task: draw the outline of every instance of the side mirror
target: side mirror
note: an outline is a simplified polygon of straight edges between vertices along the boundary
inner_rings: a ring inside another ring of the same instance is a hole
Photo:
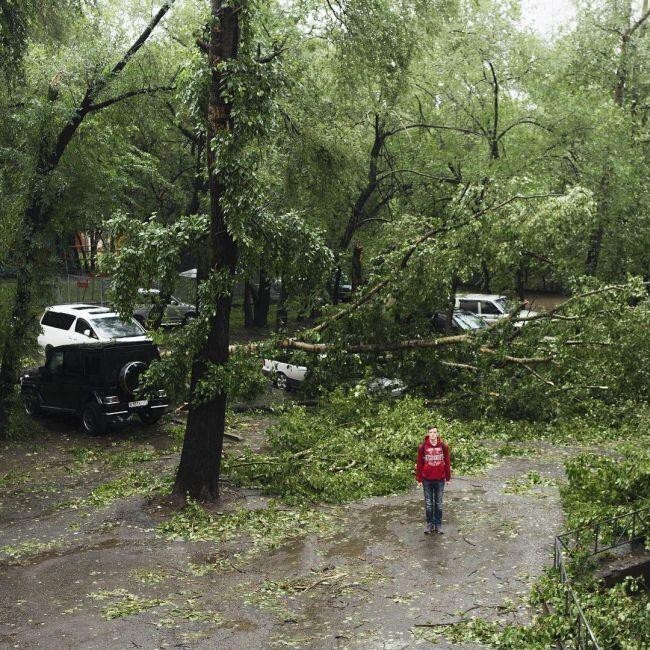
[[[87,329],[83,331],[83,335],[87,337],[91,337],[91,330],[89,329]]]

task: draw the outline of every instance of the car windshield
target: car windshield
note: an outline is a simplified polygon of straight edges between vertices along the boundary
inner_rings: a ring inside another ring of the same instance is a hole
[[[456,313],[454,317],[459,326],[464,330],[470,330],[479,329],[483,328],[487,326],[486,322],[480,317],[470,313]]]
[[[501,299],[495,300],[495,304],[501,309],[503,313],[509,313],[517,308],[517,304],[513,301],[506,298],[499,298]]]
[[[144,331],[135,321],[124,321],[117,316],[111,316],[109,317],[93,320],[92,324],[98,334],[103,338],[118,339],[144,335]]]

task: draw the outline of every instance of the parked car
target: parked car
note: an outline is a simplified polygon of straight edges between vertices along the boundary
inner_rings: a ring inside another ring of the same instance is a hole
[[[451,332],[458,333],[476,331],[487,327],[487,322],[480,316],[468,311],[458,309],[453,311],[451,326]],[[433,319],[433,326],[435,330],[442,332],[446,332],[447,316],[444,312],[436,313]]]
[[[264,359],[262,370],[263,373],[271,378],[276,387],[288,391],[298,388],[305,378],[307,371],[306,367],[278,360],[274,360]]]
[[[59,346],[48,350],[44,366],[28,370],[19,380],[26,413],[34,418],[46,412],[77,414],[81,417],[82,426],[90,435],[104,433],[109,423],[123,420],[135,413],[144,424],[153,424],[159,420],[168,404],[165,390],[155,390],[146,394],[140,392],[140,376],[159,355],[157,347],[150,341],[145,340],[134,342],[100,342]]]
[[[298,388],[305,379],[308,369],[307,367],[293,364],[277,360],[264,359],[262,372],[271,378],[275,386],[283,390],[290,391]],[[406,390],[406,386],[400,379],[392,379],[382,377],[371,379],[365,382],[369,394],[381,394],[393,396],[400,396]]]
[[[489,324],[493,323],[502,318],[506,317],[512,310],[517,308],[517,304],[511,301],[505,295],[489,294],[456,294],[455,308],[470,312],[481,317]],[[517,318],[526,319],[537,315],[537,312],[524,309],[519,312]],[[522,326],[523,321],[520,321],[514,325]]]
[[[178,298],[171,296],[169,303],[166,305],[161,324],[169,326],[172,325],[184,325],[196,318],[197,314],[196,306],[184,302]],[[155,299],[159,293],[158,289],[142,289],[138,289],[139,299],[137,307],[134,311],[133,316],[142,326],[146,325]]]
[[[406,391],[407,387],[405,383],[401,380],[396,378],[391,379],[389,378],[382,377],[371,379],[367,384],[367,390],[369,394],[380,394],[393,397],[399,397]]]
[[[344,302],[350,302],[352,297],[352,285],[349,283],[339,284],[339,289],[338,293],[339,301]]]
[[[38,337],[38,344],[46,350],[56,346],[77,343],[92,343],[96,341],[111,341],[115,340],[140,342],[150,340],[141,325],[133,319],[125,320],[109,308],[87,304],[65,304],[47,307],[40,321],[41,333]]]

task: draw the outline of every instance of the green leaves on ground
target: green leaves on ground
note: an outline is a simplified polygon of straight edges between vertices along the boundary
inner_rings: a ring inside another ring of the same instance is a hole
[[[87,497],[81,497],[69,503],[65,503],[61,506],[77,508],[89,506],[98,507],[104,507],[116,500],[133,496],[150,496],[170,491],[173,479],[171,475],[162,475],[140,470],[132,470],[126,474],[97,487]]]
[[[272,502],[267,508],[254,510],[242,509],[229,513],[213,515],[203,509],[200,504],[190,501],[186,507],[158,527],[158,533],[170,539],[182,539],[192,541],[217,541],[222,542],[243,535],[249,537],[255,547],[274,548],[289,540],[315,532],[321,536],[333,530],[333,524],[330,516],[319,510],[303,508],[295,509],[288,509]]]
[[[371,398],[366,393],[345,395],[335,391],[317,412],[311,412],[302,407],[295,407],[282,415],[278,424],[269,433],[267,454],[256,454],[249,450],[237,457],[227,456],[224,460],[225,471],[236,483],[257,486],[290,502],[318,501],[341,503],[376,495],[384,495],[406,490],[413,486],[417,446],[424,438],[427,424],[435,423],[450,446],[453,472],[464,474],[485,468],[490,463],[491,453],[473,436],[472,425],[447,419],[428,410],[421,400],[409,398],[391,402]]]

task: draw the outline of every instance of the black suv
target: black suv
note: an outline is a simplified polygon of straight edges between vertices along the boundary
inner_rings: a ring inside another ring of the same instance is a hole
[[[113,342],[109,341],[89,344],[74,344],[55,347],[47,352],[45,365],[28,371],[21,377],[20,382],[26,412],[35,418],[44,412],[74,413],[80,415],[84,429],[90,434],[105,433],[108,423],[122,420],[135,412],[144,424],[153,424],[159,420],[168,404],[165,391],[157,390],[145,395],[139,392],[140,375],[159,355],[157,347],[152,342]]]

